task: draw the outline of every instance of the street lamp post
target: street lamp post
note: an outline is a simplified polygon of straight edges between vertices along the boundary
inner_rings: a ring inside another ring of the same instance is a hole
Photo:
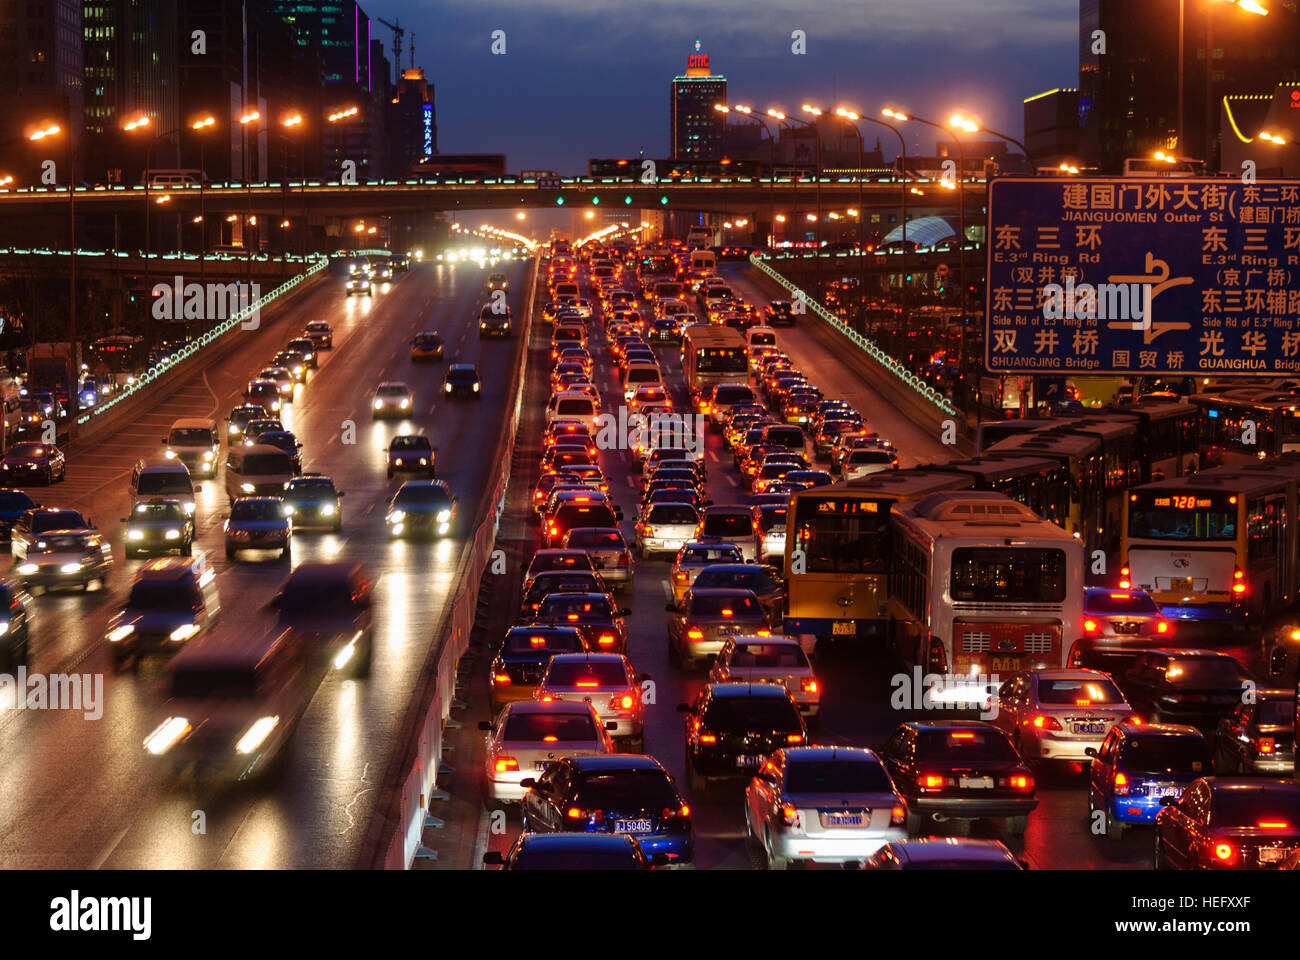
[[[1213,77],[1212,11],[1215,0],[1205,0],[1206,28],[1205,125],[1204,162],[1209,165],[1213,145],[1211,132],[1213,121],[1212,81]],[[1185,30],[1186,0],[1179,0],[1178,41],[1178,56],[1177,153],[1187,156],[1185,122]],[[1270,12],[1256,0],[1228,0],[1246,12],[1264,17]]]
[[[773,213],[775,211],[775,203],[774,196],[775,178],[772,171],[775,167],[775,140],[764,119],[761,115],[753,114],[752,108],[744,107],[736,107],[735,112],[739,113],[758,124],[760,129],[767,137],[769,144],[770,169],[769,173],[770,201]],[[723,104],[715,104],[714,109],[726,115],[731,113],[732,109]],[[773,237],[775,232],[773,223]]]
[[[970,133],[986,133],[1020,148],[1024,155],[1031,174],[1036,176],[1036,167],[1025,144],[1010,136],[982,125],[960,114],[955,114],[950,117],[949,123],[953,126]]]
[[[72,136],[64,131],[56,124],[51,124],[43,129],[36,131],[27,138],[31,141],[37,142],[62,133],[65,137],[68,178],[69,216],[69,270],[70,274],[68,316],[68,368],[70,380],[68,387],[68,400],[69,434],[75,433],[78,406],[79,370],[77,343],[77,253],[75,231],[75,150]]]
[[[854,111],[845,109],[839,114],[851,122],[866,121],[889,129],[898,138],[900,146],[899,160],[902,174],[902,185],[900,205],[900,212],[902,236],[902,254],[900,278],[901,302],[903,314],[903,324],[906,328],[909,318],[909,311],[907,279],[908,273],[907,222],[907,199],[908,189],[906,143],[900,129],[892,124],[869,116],[861,115]],[[886,110],[887,115],[893,112]]]

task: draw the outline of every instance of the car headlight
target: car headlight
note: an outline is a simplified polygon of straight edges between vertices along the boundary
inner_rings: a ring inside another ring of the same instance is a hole
[[[144,540],[144,531],[137,529],[130,529],[127,533],[127,540]]]
[[[215,451],[208,450],[203,452],[202,458],[204,461],[209,462],[213,461],[215,458]]]
[[[399,509],[393,511],[388,518],[391,523],[399,523],[403,521],[405,517],[405,512]]]
[[[167,529],[164,534],[166,540],[172,540],[179,539],[180,535],[180,531],[176,529]]]
[[[68,574],[76,573],[80,571],[82,565],[78,562],[69,562],[61,565],[59,570],[63,573]]]
[[[250,483],[242,483],[240,486],[241,491],[247,493],[253,493],[255,489],[254,485]]]
[[[480,384],[476,382],[473,384],[473,388],[474,392],[479,392],[480,390]]]
[[[165,457],[168,459],[175,459],[177,455],[173,449],[167,449],[165,452]]]
[[[189,515],[193,515],[196,508],[194,503],[186,502],[183,505],[185,512]]]
[[[108,634],[107,639],[111,642],[115,643],[120,642],[134,633],[134,626],[129,624],[118,626]]]
[[[401,400],[400,405],[401,409],[407,409],[410,403],[409,399],[405,398]]]
[[[335,506],[331,504],[322,505],[321,512],[323,516],[332,516],[335,514],[336,510]]]
[[[383,401],[379,398],[375,398],[373,402],[373,406],[375,410],[381,409],[383,405]]]
[[[25,575],[29,574],[33,574],[37,572],[39,568],[37,564],[33,563],[24,563],[18,567],[18,572]]]
[[[438,530],[438,534],[445,534],[449,532],[449,523],[439,523]]]
[[[445,383],[445,392],[451,392],[453,388],[452,383]],[[7,470],[7,465],[6,468]]]
[[[232,435],[237,434],[239,431],[238,425],[231,423],[228,428],[228,433]]]
[[[239,753],[248,754],[258,747],[278,724],[279,716],[269,716],[258,719],[239,740],[236,745],[236,749]]]
[[[283,510],[284,514],[287,516],[293,516],[295,513],[295,507],[291,504],[285,504]]]
[[[169,634],[170,641],[174,642],[183,642],[193,637],[199,632],[199,627],[193,623],[180,625]]]
[[[168,718],[144,741],[144,745],[149,752],[154,755],[160,755],[164,753],[178,742],[191,730],[191,726],[186,718],[180,717]]]
[[[419,464],[422,466],[429,464],[427,458],[421,457],[419,460]]]
[[[451,514],[450,510],[445,509],[439,511],[436,516],[437,522],[446,524],[450,520]]]

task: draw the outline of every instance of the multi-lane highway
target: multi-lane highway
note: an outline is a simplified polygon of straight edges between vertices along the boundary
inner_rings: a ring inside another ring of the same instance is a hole
[[[105,590],[37,596],[33,623],[31,672],[106,674],[103,718],[88,720],[79,712],[0,710],[0,862],[9,867],[104,868],[215,868],[351,867],[356,863],[362,833],[381,798],[378,788],[445,603],[454,592],[453,578],[463,540],[492,467],[480,439],[499,435],[514,398],[505,396],[521,340],[479,341],[476,324],[489,268],[463,263],[417,265],[368,297],[345,297],[342,278],[335,276],[257,331],[235,333],[248,341],[118,432],[74,451],[65,483],[31,490],[38,502],[82,509],[111,537],[116,563]],[[265,605],[294,564],[311,559],[342,559],[365,564],[376,578],[373,670],[367,680],[326,679],[298,729],[283,774],[264,786],[216,788],[167,779],[148,762],[142,744],[156,718],[162,664],[155,659],[115,677],[104,636],[106,622],[119,606],[142,560],[123,560],[121,523],[128,507],[127,479],[137,458],[162,455],[161,439],[175,419],[192,415],[220,419],[236,404],[247,380],[310,321],[324,319],[334,325],[334,346],[305,385],[299,386],[282,419],[303,443],[304,469],[328,473],[344,492],[342,533],[296,533],[290,563],[225,560],[221,525],[228,503],[221,483],[208,480],[197,494],[197,545],[216,571],[222,609],[220,631],[265,631],[273,621]],[[391,543],[383,522],[384,507],[400,481],[386,479],[383,450],[392,434],[426,432],[440,449],[439,474],[460,497],[465,526],[453,540]],[[416,396],[410,420],[373,422],[370,403],[377,382],[405,380]],[[479,400],[444,401],[441,380],[446,363],[477,362],[483,385]],[[412,364],[407,351],[413,332],[439,329],[447,342],[443,363]],[[490,268],[508,272],[513,297],[522,296],[532,264],[517,262]]]

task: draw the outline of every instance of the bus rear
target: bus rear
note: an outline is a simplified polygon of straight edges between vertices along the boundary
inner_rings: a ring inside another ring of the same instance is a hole
[[[701,326],[687,327],[684,337],[682,353],[684,379],[694,405],[695,399],[706,394],[715,384],[724,383],[749,384],[749,368],[747,346],[742,333],[728,328]]]

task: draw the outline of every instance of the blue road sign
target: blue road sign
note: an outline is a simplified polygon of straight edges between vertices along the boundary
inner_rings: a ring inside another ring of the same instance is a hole
[[[1222,178],[1143,177],[1139,178],[999,178],[989,182],[989,203],[985,367],[991,373],[1069,373],[1119,375],[1287,375],[1300,371],[1300,181],[1242,181]]]

